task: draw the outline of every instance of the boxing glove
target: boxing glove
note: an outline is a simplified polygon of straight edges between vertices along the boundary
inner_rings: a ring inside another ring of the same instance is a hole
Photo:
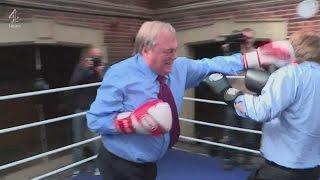
[[[169,132],[171,128],[172,124],[172,118],[171,109],[168,103],[164,102],[159,99],[155,99],[147,102],[142,105],[132,112],[128,112],[120,113],[115,117],[114,122],[116,129],[121,133],[128,134],[132,133],[149,134],[156,136]]]
[[[289,41],[276,41],[274,42],[268,43],[256,49],[256,51],[251,52],[243,54],[243,63],[246,69],[251,68],[259,68],[263,66],[264,65],[270,65],[272,64],[278,67],[281,67],[287,64],[292,63],[295,61],[294,49]]]
[[[212,92],[218,99],[219,100],[224,101],[229,105],[233,105],[234,101],[239,95],[244,94],[239,90],[231,87],[226,77],[223,75],[219,73],[214,73],[204,79],[204,83],[206,83],[209,87]]]
[[[245,85],[247,89],[258,94],[259,96],[261,93],[261,91],[267,82],[270,75],[270,73],[262,70],[250,69],[246,71],[245,78]]]

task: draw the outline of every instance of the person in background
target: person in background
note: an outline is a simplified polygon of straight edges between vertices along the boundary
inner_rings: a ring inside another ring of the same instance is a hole
[[[81,54],[79,63],[76,66],[72,75],[70,82],[70,86],[92,83],[98,82],[102,81],[103,76],[106,70],[106,63],[104,62],[102,50],[96,47],[91,46],[84,49]],[[74,113],[78,113],[87,111],[94,100],[96,95],[96,87],[88,87],[90,88],[85,88],[74,90],[68,94],[68,100]],[[94,134],[88,130],[87,125],[87,121],[85,116],[81,116],[73,118],[72,123],[72,127],[73,141],[78,142],[94,136]],[[97,141],[89,143],[89,146],[81,146],[73,148],[73,161],[76,162],[93,155],[97,154],[99,146],[99,143]],[[100,174],[99,173],[98,169],[94,167],[96,165],[91,165],[88,171],[92,172],[96,175]],[[80,171],[75,171],[74,176],[80,173]]]
[[[250,154],[245,153],[234,150],[224,149],[221,154],[224,162],[224,170],[231,170],[234,166],[241,165],[244,169],[249,170],[256,168],[256,158]],[[255,149],[259,147],[259,139],[258,135],[250,133],[241,133],[237,131],[225,129],[223,133],[223,136],[220,142],[237,146]],[[225,52],[228,54],[241,53],[243,54],[249,52],[255,51],[254,42],[255,44],[255,32],[250,28],[246,28],[240,31],[233,31],[232,34],[237,34],[242,33],[245,37],[245,41],[240,44],[238,43],[231,43],[224,47]],[[258,128],[258,123],[256,122],[245,119],[242,121],[236,121],[239,117],[230,106],[227,106],[225,113],[225,124],[229,126],[239,127],[249,129],[254,129]],[[232,87],[234,87],[248,93],[252,93],[247,90],[243,80],[235,79],[230,79],[229,81]]]

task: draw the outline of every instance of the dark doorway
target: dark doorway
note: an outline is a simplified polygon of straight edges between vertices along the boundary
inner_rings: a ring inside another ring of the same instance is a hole
[[[199,102],[195,102],[195,119],[202,121],[216,123],[223,124],[225,105],[219,105]],[[222,46],[224,42],[211,42],[209,43],[195,45],[190,46],[193,50],[195,59],[210,58],[217,56],[223,55],[223,51]],[[196,138],[204,139],[219,140],[221,132],[221,129],[200,125],[195,125]],[[198,87],[195,88],[195,97],[197,98],[215,100],[208,87],[204,83],[200,83]]]
[[[201,121],[214,123],[221,124],[227,124],[225,121],[227,117],[227,106],[223,105],[211,104],[207,103],[195,102],[195,119]],[[211,58],[217,56],[225,55],[222,46],[225,42],[212,42],[210,43],[206,43],[195,45],[191,45],[190,47],[194,53],[194,59]],[[219,142],[224,134],[225,130],[224,129],[211,127],[200,125],[195,125],[195,129],[196,137],[202,139],[207,139],[212,141]],[[195,97],[203,99],[216,100],[208,87],[204,83],[200,83],[198,87],[195,88]],[[254,44],[256,48],[270,42],[270,39],[257,39]],[[257,135],[256,142],[257,146],[254,148],[259,147],[259,140],[260,136]],[[255,129],[261,129],[261,126],[256,125]],[[230,80],[230,83],[233,84],[237,80]],[[244,87],[243,81],[241,81],[236,84],[242,83]],[[230,117],[230,111],[229,113],[229,119]],[[211,153],[215,153],[213,150]],[[247,148],[252,148],[251,146]],[[240,126],[239,125],[234,126]]]
[[[42,46],[28,45],[12,46],[0,47],[0,96],[19,93],[41,90],[48,88],[54,88],[68,86],[70,77],[76,64],[79,59],[81,48],[61,46],[41,45]],[[42,126],[39,126],[0,135],[0,140],[1,144],[0,153],[6,155],[0,157],[0,164],[4,164],[34,155],[38,154],[46,150],[51,150],[71,143],[71,121],[63,121]],[[52,93],[44,95],[0,101],[0,112],[1,116],[0,129],[21,125],[61,116],[68,114],[59,107],[63,101],[63,97],[64,93]],[[49,87],[36,87],[35,85],[39,80],[45,83]]]

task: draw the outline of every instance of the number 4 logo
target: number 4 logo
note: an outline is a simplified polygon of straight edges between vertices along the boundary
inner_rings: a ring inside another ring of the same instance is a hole
[[[9,21],[10,19],[11,23],[18,23],[19,21],[19,17],[17,15],[17,11],[18,10],[14,9],[9,16]]]

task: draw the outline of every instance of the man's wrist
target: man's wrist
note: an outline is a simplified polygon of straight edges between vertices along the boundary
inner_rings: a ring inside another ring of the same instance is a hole
[[[243,94],[243,92],[235,88],[229,88],[225,91],[224,96],[224,98],[223,96],[225,102],[230,105],[233,105],[235,101],[235,99],[239,96]]]

